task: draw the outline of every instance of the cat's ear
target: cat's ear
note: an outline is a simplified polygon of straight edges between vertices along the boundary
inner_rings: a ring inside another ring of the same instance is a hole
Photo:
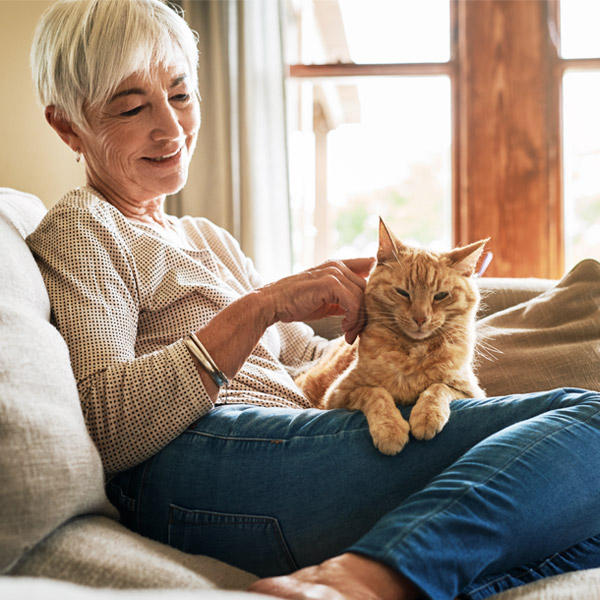
[[[464,276],[468,277],[473,275],[476,267],[485,245],[490,240],[487,238],[463,247],[454,249],[446,254],[453,268],[457,270]]]
[[[377,258],[378,263],[383,263],[394,260],[399,262],[399,255],[405,251],[405,246],[389,230],[380,216],[379,223],[379,244]]]

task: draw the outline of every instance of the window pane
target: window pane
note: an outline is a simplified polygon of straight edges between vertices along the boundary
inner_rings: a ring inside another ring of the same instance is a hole
[[[352,60],[357,63],[384,63],[441,62],[448,61],[450,57],[450,17],[448,0],[430,0],[417,2],[413,0],[371,0],[367,2],[359,0],[341,0],[340,5],[350,53]]]
[[[293,115],[301,115],[305,126],[292,124],[290,155],[296,257],[298,269],[332,257],[375,255],[377,248],[378,217],[382,217],[393,231],[405,242],[434,249],[449,249],[451,241],[451,107],[450,80],[444,76],[431,77],[371,78],[354,79],[352,83],[338,80],[321,83],[292,83]],[[316,101],[316,110],[309,118],[306,112],[312,104],[311,99]]]
[[[406,63],[445,62],[450,59],[450,0],[299,0],[291,4],[296,7],[296,12],[290,16],[287,33],[288,47],[288,62],[293,63],[301,62],[311,64],[345,62],[368,63]]]
[[[560,0],[561,54],[564,58],[589,58],[600,57],[600,37],[599,33],[600,17],[600,0]]]
[[[598,109],[600,105],[600,72],[582,72],[572,71],[566,73],[563,80],[564,176],[565,232],[566,267],[570,268],[580,260],[587,258],[600,259],[600,113]]]

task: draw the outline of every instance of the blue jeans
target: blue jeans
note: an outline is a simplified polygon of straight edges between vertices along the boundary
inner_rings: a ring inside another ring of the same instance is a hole
[[[191,553],[207,554],[262,576],[288,573],[349,550],[386,563],[409,578],[431,599],[451,599],[460,594],[474,600],[555,573],[600,566],[600,393],[580,390],[556,390],[548,392],[453,402],[450,420],[442,432],[430,441],[411,440],[401,453],[390,458],[374,449],[364,416],[359,412],[280,409],[241,405],[219,406],[146,462],[113,478],[107,487],[110,499],[119,509],[126,525],[144,535]],[[400,409],[407,418],[410,407]]]

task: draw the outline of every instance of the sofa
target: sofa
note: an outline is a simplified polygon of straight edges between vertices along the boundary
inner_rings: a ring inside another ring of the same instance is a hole
[[[85,427],[66,345],[50,321],[50,306],[42,278],[24,240],[47,211],[40,199],[28,193],[0,187],[0,596],[3,600],[48,598],[164,600],[194,598],[232,600],[249,597],[245,591],[255,576],[205,556],[188,555],[134,533],[120,524],[118,514],[105,497],[103,473],[99,455]],[[482,347],[479,364],[490,391],[495,395],[522,387],[523,391],[568,385],[598,389],[600,357],[600,264],[587,260],[574,282],[567,277],[559,282],[543,280],[481,280],[484,302],[481,323]],[[499,594],[496,598],[533,600],[600,598],[600,569],[554,577]],[[550,360],[539,347],[548,345],[542,326],[530,328],[536,319],[550,321],[553,338],[560,338],[558,354],[566,352],[584,363],[580,371],[564,367],[564,360]],[[548,305],[563,298],[560,310],[548,309]],[[575,306],[576,318],[569,314],[563,305]],[[523,374],[523,359],[530,367],[530,375]]]

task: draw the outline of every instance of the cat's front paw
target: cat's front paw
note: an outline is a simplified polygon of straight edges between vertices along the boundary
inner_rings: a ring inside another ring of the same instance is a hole
[[[376,426],[371,428],[371,434],[375,447],[382,453],[388,455],[394,455],[400,452],[409,441],[410,425],[398,414],[399,419],[387,419]]]
[[[413,408],[409,419],[410,429],[413,436],[419,440],[430,440],[443,429],[449,418],[450,414],[449,403],[422,402],[418,402]]]

